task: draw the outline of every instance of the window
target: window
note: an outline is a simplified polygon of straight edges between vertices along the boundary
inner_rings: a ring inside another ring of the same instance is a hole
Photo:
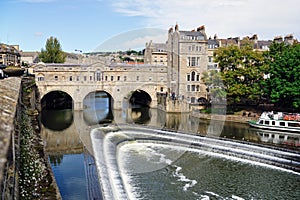
[[[124,81],[128,80],[127,79],[127,76],[124,76]]]
[[[160,87],[160,91],[163,92],[163,87]]]
[[[195,85],[192,85],[192,86],[191,90],[194,91],[195,91]]]
[[[90,76],[90,81],[94,80],[93,79],[93,76]]]
[[[58,76],[54,76],[55,81],[59,80],[58,79]]]
[[[120,76],[117,76],[117,81],[120,81]]]
[[[285,122],[280,122],[279,125],[281,126],[285,126]]]
[[[86,75],[85,77],[84,75],[84,81],[88,80],[87,79]]]
[[[139,81],[139,76],[138,77],[137,75],[136,80]]]
[[[79,81],[80,79],[79,75],[78,77],[77,75],[76,80]]]
[[[198,84],[196,87],[196,91],[199,92],[200,90],[200,86]]]
[[[105,81],[109,80],[108,79],[108,76],[105,76]]]
[[[272,121],[272,125],[275,125],[275,121]]]
[[[112,77],[111,75],[111,81],[115,80],[114,79],[113,75]]]
[[[38,77],[38,81],[44,81],[44,77],[40,76],[42,77]]]
[[[269,121],[267,120],[265,120],[265,125],[269,125]]]
[[[209,56],[208,59],[209,62],[212,62],[212,56]]]
[[[190,74],[188,74],[187,77],[187,81],[190,81]]]
[[[190,66],[199,66],[200,61],[200,57],[188,57],[187,60],[187,65]]]
[[[196,77],[196,81],[199,81],[199,75],[197,73]]]
[[[100,81],[101,79],[101,74],[98,70],[96,73],[96,81]]]
[[[300,127],[299,123],[297,123],[289,122],[288,125],[290,127]]]
[[[195,81],[195,73],[194,70],[191,74],[191,81]]]
[[[190,85],[187,85],[187,91],[190,91]]]
[[[69,81],[72,81],[72,76],[70,76],[69,79]]]

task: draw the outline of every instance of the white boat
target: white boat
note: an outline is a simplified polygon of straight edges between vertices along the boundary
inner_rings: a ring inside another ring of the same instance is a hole
[[[259,119],[257,121],[251,120],[253,121],[248,121],[249,125],[252,127],[269,130],[282,131],[300,133],[300,114],[296,113],[286,113],[280,112],[276,113],[270,112],[263,112]]]

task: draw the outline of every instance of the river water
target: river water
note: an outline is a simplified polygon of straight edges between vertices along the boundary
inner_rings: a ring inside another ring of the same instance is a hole
[[[120,147],[116,156],[123,184],[129,199],[300,199],[300,175],[296,173],[262,165],[244,160],[237,160],[221,155],[216,155],[196,149],[164,144],[145,142],[147,143],[129,143]],[[42,135],[53,171],[63,199],[102,199],[97,174],[90,137],[90,130],[113,122],[119,124],[132,123],[150,127],[157,127],[163,129],[170,129],[174,132],[178,131],[204,135],[211,137],[229,138],[285,148],[300,152],[299,135],[259,131],[255,129],[250,129],[248,125],[230,122],[221,123],[215,122],[213,127],[211,121],[196,119],[186,114],[167,114],[155,109],[140,108],[128,109],[121,111],[111,111],[107,105],[107,100],[101,99],[95,103],[88,99],[84,102],[87,106],[84,112],[76,112],[71,110],[43,111],[42,116]],[[162,167],[154,167],[155,170],[145,170],[150,166],[164,166]]]

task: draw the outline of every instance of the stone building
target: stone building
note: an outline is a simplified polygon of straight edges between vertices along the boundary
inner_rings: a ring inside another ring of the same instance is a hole
[[[168,33],[167,47],[168,51],[168,86],[169,92],[172,98],[181,99],[185,101],[190,104],[196,103],[203,98],[207,99],[207,93],[205,84],[201,80],[203,72],[207,71],[208,55],[208,47],[207,38],[204,25],[200,27],[195,31],[180,31],[177,24],[174,31],[171,27]]]
[[[219,70],[218,67],[218,63],[214,62],[214,58],[213,57],[214,51],[220,47],[220,44],[218,39],[216,35],[215,34],[214,38],[209,38],[207,42],[208,42],[208,53],[207,51],[208,55],[208,70]]]
[[[2,64],[8,66],[16,66],[20,65],[21,56],[19,50],[19,46],[17,45],[9,45],[1,43],[0,44],[0,64]]]
[[[154,43],[151,41],[148,43],[146,43],[146,46],[144,54],[144,60],[145,64],[158,64],[162,65],[167,66],[168,62],[167,57],[167,45],[164,43]]]

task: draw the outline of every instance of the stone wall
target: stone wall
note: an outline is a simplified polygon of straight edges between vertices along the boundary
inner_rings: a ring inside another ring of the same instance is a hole
[[[12,139],[14,135],[14,122],[16,113],[20,90],[21,78],[14,77],[10,77],[2,80],[0,80],[0,189],[3,187],[2,184],[5,179],[5,172],[8,156],[14,155],[14,151],[13,153],[10,147],[13,141]]]

